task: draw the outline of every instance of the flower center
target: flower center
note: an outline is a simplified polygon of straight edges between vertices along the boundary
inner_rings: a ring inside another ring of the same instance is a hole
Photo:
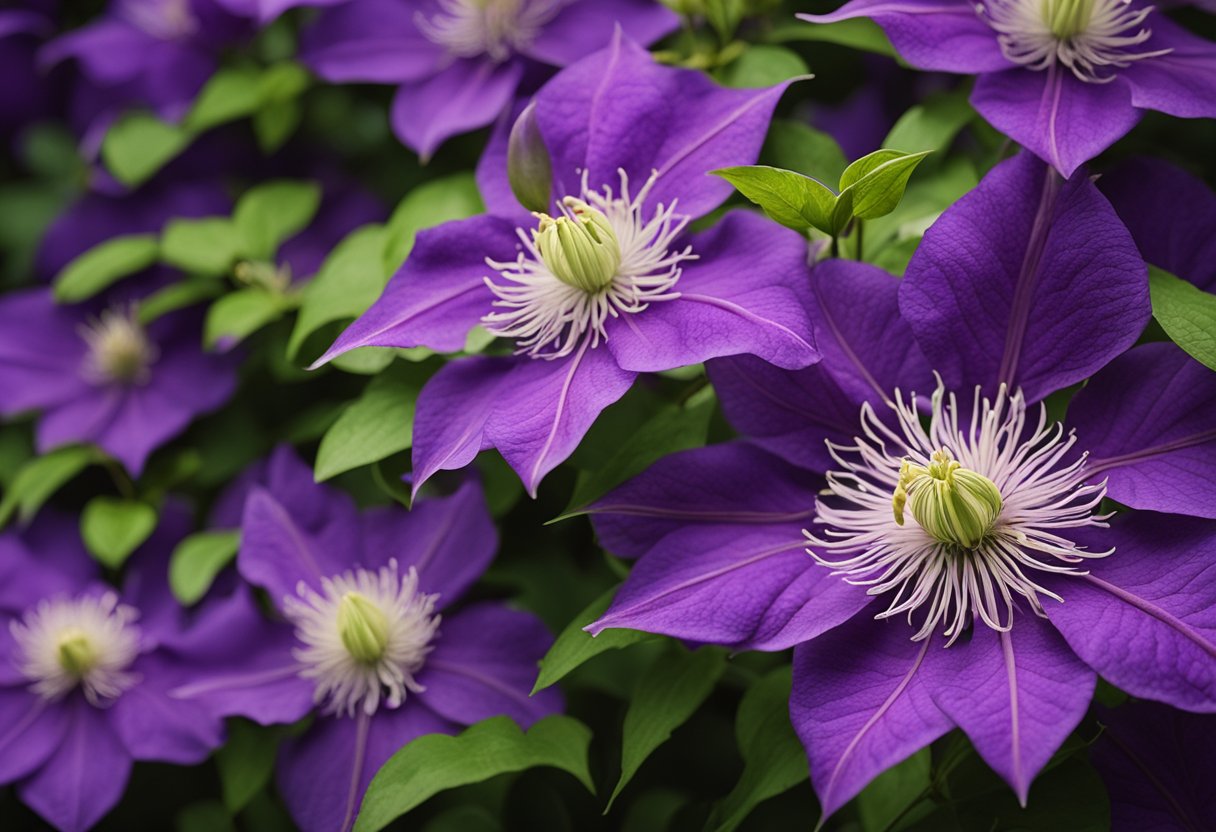
[[[675,213],[675,205],[657,205],[647,217],[644,204],[658,174],[653,174],[635,197],[630,194],[627,174],[620,170],[620,196],[607,186],[600,192],[590,191],[585,172],[579,198],[569,196],[560,201],[562,215],[555,219],[539,213],[540,227],[534,230],[516,229],[522,247],[515,262],[486,261],[505,283],[486,278],[498,310],[483,317],[482,324],[495,335],[516,340],[518,353],[549,359],[560,358],[588,345],[593,348],[608,337],[605,328],[608,319],[641,312],[652,303],[679,298],[674,289],[686,260],[697,259],[689,246],[677,251],[671,247],[690,219]]]
[[[891,603],[877,618],[906,615],[918,641],[940,631],[953,643],[971,623],[979,621],[1002,632],[1012,628],[1015,603],[1024,602],[1036,615],[1045,615],[1040,596],[1064,600],[1035,581],[1034,573],[1085,574],[1073,564],[1112,553],[1086,551],[1061,535],[1069,528],[1106,525],[1107,516],[1093,513],[1105,495],[1105,484],[1086,484],[1084,470],[1087,454],[1065,461],[1076,439],[1058,424],[1050,425],[1041,406],[1036,428],[1029,429],[1022,392],[1009,393],[1003,384],[994,401],[983,397],[977,388],[968,416],[962,417],[956,399],[939,386],[932,397],[929,424],[923,426],[915,394],[907,400],[896,390],[894,429],[878,418],[870,405],[862,406],[862,434],[852,446],[828,445],[833,457],[843,468],[827,474],[829,493],[818,502],[815,523],[826,530],[806,533],[814,559],[873,595],[891,593]],[[904,524],[905,508],[912,514],[916,524]]]
[[[990,532],[1002,508],[1001,493],[990,479],[960,465],[947,448],[940,448],[932,452],[928,466],[919,465],[906,458],[902,461],[893,499],[894,516],[897,524],[903,526],[905,502],[918,524],[936,540],[969,548],[977,546]]]
[[[149,377],[149,369],[159,356],[159,351],[149,340],[143,327],[137,320],[135,310],[131,308],[125,312],[106,310],[96,320],[81,328],[80,333],[88,347],[84,370],[86,377],[95,383],[128,385],[146,383]]]
[[[1146,52],[1129,51],[1150,39],[1152,30],[1141,25],[1154,10],[1153,6],[1133,7],[1130,0],[981,0],[976,9],[997,33],[1002,53],[1011,61],[1033,70],[1043,70],[1060,63],[1082,81],[1096,83],[1111,82],[1115,77],[1109,68],[1125,68],[1135,61],[1167,54],[1169,49]]]
[[[296,596],[284,599],[284,611],[296,628],[296,635],[302,646],[293,652],[304,665],[301,675],[316,682],[314,701],[324,705],[324,713],[354,715],[360,708],[369,715],[377,712],[382,700],[389,709],[399,707],[408,693],[424,690],[415,680],[433,646],[441,617],[433,612],[438,595],[419,593],[416,569],[401,577],[395,560],[378,570],[357,569],[324,579],[319,594],[301,581]]]
[[[139,629],[132,624],[139,615],[133,608],[120,604],[116,593],[108,592],[98,596],[43,601],[9,626],[19,650],[19,667],[24,676],[32,682],[31,689],[46,700],[57,700],[79,687],[88,701],[95,706],[102,706],[114,700],[138,681],[138,676],[127,671],[140,652]]]
[[[415,17],[417,27],[431,41],[440,45],[455,57],[470,58],[484,55],[496,62],[503,62],[532,43],[546,24],[556,15],[565,0],[438,0],[439,12],[431,17],[419,11]]]

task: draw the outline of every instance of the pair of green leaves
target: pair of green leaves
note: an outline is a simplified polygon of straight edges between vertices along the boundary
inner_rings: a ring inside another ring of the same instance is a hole
[[[745,197],[762,208],[769,217],[785,226],[804,233],[813,228],[835,237],[839,236],[854,219],[866,220],[881,217],[893,211],[902,197],[912,172],[931,150],[914,153],[883,149],[870,154],[850,164],[840,176],[838,193],[815,179],[795,172],[764,166],[744,166],[721,169],[714,172],[733,184]]]

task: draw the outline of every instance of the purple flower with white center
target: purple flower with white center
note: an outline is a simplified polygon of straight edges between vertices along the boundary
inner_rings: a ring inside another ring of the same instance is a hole
[[[223,740],[223,722],[195,703],[173,701],[167,693],[188,678],[188,666],[178,648],[186,641],[189,622],[169,593],[166,575],[169,551],[186,530],[185,512],[171,503],[165,507],[160,527],[132,558],[121,593],[101,581],[96,564],[81,547],[75,520],[45,512],[27,531],[0,535],[0,731],[0,783],[14,783],[20,799],[62,832],[88,829],[116,804],[124,791],[134,759],[192,765],[202,762]],[[197,611],[194,620],[204,626],[213,609],[209,604]]]
[[[1134,702],[1112,709],[1100,709],[1098,717],[1103,729],[1090,751],[1090,758],[1105,782],[1111,800],[1111,832],[1165,832],[1216,828],[1216,799],[1210,785],[1216,772],[1216,716],[1187,713],[1151,702]]]
[[[821,24],[859,17],[870,17],[884,29],[899,54],[916,68],[978,75],[971,103],[992,125],[1048,162],[1066,177],[1130,131],[1146,108],[1185,118],[1216,117],[1216,46],[1180,27],[1143,0],[979,0],[852,0],[836,12],[825,15],[799,15],[805,20]]]
[[[37,428],[37,445],[40,453],[75,442],[93,443],[121,462],[134,477],[139,475],[150,453],[182,432],[193,419],[222,405],[235,390],[237,378],[232,358],[206,354],[201,349],[201,316],[190,310],[168,314],[145,326],[139,321],[137,304],[115,306],[97,311],[55,305],[49,289],[36,289],[12,293],[0,299],[0,414],[9,418],[28,411],[41,411]]]
[[[650,44],[678,27],[677,16],[655,0],[352,0],[324,12],[302,36],[301,59],[319,76],[333,83],[365,82],[398,85],[390,116],[393,130],[401,141],[427,159],[451,136],[489,125],[510,106],[518,88],[530,78],[544,79],[556,67],[565,67],[608,45],[616,28],[643,44]]]
[[[791,373],[747,357],[717,359],[708,366],[727,416],[747,439],[673,455],[592,506],[597,533],[610,552],[641,557],[605,615],[590,630],[624,627],[743,649],[780,650],[796,645],[791,717],[808,750],[812,781],[829,816],[878,774],[957,725],[1024,802],[1032,780],[1087,711],[1097,673],[1131,694],[1197,712],[1216,712],[1216,513],[1206,495],[1216,483],[1216,376],[1168,342],[1132,346],[1150,317],[1145,264],[1111,206],[1085,176],[1066,181],[1025,152],[997,166],[928,230],[902,281],[864,263],[828,260],[813,269],[815,327],[825,359],[814,367]],[[1047,419],[1043,398],[1089,378],[1069,403],[1066,428]],[[1104,492],[1135,511],[1103,515],[1097,506]]]
[[[340,337],[319,363],[361,346],[426,346],[443,352],[463,349],[469,329],[480,323],[495,334],[515,341],[516,355],[475,357],[449,362],[424,388],[418,401],[413,454],[415,490],[438,470],[462,468],[482,449],[497,447],[534,496],[541,479],[572,452],[601,410],[623,396],[640,372],[662,371],[725,355],[750,354],[791,370],[817,361],[806,314],[807,248],[805,239],[746,211],[731,212],[707,232],[686,233],[687,222],[712,210],[730,195],[730,185],[706,171],[755,160],[783,85],[759,90],[722,89],[697,72],[660,67],[638,45],[619,37],[611,47],[561,72],[535,97],[535,120],[553,166],[552,214],[528,215],[511,194],[505,170],[506,136],[491,143],[478,176],[490,213],[420,233],[410,257],[377,302]]]
[[[551,644],[551,636],[537,618],[491,601],[452,606],[490,563],[498,541],[479,484],[468,479],[453,495],[421,501],[409,512],[394,507],[358,512],[346,494],[313,483],[311,471],[286,448],[279,448],[245,502],[238,570],[247,581],[266,590],[282,618],[266,621],[244,589],[224,601],[225,619],[199,638],[227,648],[195,657],[195,679],[172,693],[182,701],[199,701],[220,715],[242,715],[264,724],[294,722],[311,712],[318,715],[309,730],[283,748],[278,767],[279,787],[297,824],[306,831],[350,830],[370,779],[394,752],[422,734],[452,732],[491,716],[508,715],[524,726],[561,709],[561,696],[552,690],[529,697],[538,662]]]

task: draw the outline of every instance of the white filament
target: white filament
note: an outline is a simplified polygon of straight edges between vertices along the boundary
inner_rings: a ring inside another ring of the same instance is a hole
[[[961,425],[957,400],[939,384],[931,399],[931,415],[928,431],[921,424],[915,393],[907,401],[898,390],[893,406],[899,428],[884,426],[867,402],[861,410],[862,435],[847,447],[828,442],[831,455],[844,469],[827,474],[830,495],[819,500],[815,522],[826,529],[820,534],[805,531],[814,559],[872,595],[894,593],[889,606],[877,619],[906,614],[919,642],[940,629],[952,644],[974,620],[1001,632],[1012,628],[1015,605],[1020,598],[1036,615],[1045,616],[1040,596],[1064,600],[1032,579],[1033,572],[1075,575],[1086,573],[1070,565],[1112,554],[1087,552],[1059,534],[1060,530],[1089,526],[1105,527],[1108,516],[1093,513],[1105,495],[1105,483],[1085,484],[1086,453],[1065,461],[1076,439],[1058,424],[1048,425],[1045,407],[1040,407],[1036,428],[1027,432],[1026,406],[1020,390],[1011,395],[1003,384],[993,402],[976,391],[970,419]],[[891,501],[903,459],[926,466],[932,451],[946,447],[962,465],[990,479],[1001,492],[1002,508],[989,535],[972,549],[937,541],[914,522],[896,525]]]
[[[440,12],[430,17],[421,12],[416,13],[415,20],[417,27],[429,40],[440,45],[455,57],[470,58],[484,55],[496,62],[502,62],[532,43],[545,25],[556,15],[565,0],[437,0]]]

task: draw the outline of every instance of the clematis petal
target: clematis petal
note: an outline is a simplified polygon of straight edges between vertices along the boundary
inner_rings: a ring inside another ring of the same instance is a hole
[[[56,406],[72,401],[88,391],[90,385],[79,372],[86,353],[85,341],[76,334],[79,323],[71,313],[54,304],[49,290],[37,289],[7,294],[0,302],[0,330],[6,335],[0,342],[0,413],[11,416],[27,410]]]
[[[443,60],[443,50],[425,37],[416,24],[417,5],[393,0],[358,0],[358,2],[345,2],[323,12],[301,33],[300,58],[319,77],[332,83],[374,83],[393,84],[417,81],[435,72]]]
[[[50,703],[22,688],[0,688],[0,741],[0,783],[11,783],[34,772],[54,754],[62,742],[68,725],[69,710],[55,703]]]
[[[1021,387],[1029,404],[1091,375],[1135,342],[1150,316],[1146,269],[1133,241],[1107,201],[1085,176],[1062,182],[1051,169],[1026,152],[995,167],[976,188],[948,209],[926,233],[899,289],[899,306],[928,360],[953,390],[964,391],[981,384],[991,396],[999,382]]]
[[[650,44],[678,28],[680,19],[670,9],[647,0],[601,0],[593,3],[581,2],[566,5],[555,18],[545,25],[534,41],[522,50],[525,54],[536,60],[556,66],[565,66],[604,46],[607,34],[619,27],[626,36],[644,45]]]
[[[188,674],[164,657],[153,653],[144,655],[132,665],[132,672],[141,675],[141,681],[118,698],[110,709],[111,725],[133,758],[187,765],[202,763],[224,740],[223,720],[199,703],[171,697],[168,691]]]
[[[1089,576],[1053,579],[1046,585],[1066,600],[1046,606],[1048,617],[1075,652],[1105,679],[1134,696],[1162,701],[1183,709],[1200,712],[1216,712],[1216,544],[1216,525],[1213,521],[1136,511],[1112,521],[1110,529],[1077,534],[1078,541],[1097,552],[1114,546],[1114,555],[1091,563]]]
[[[1077,657],[1052,626],[1030,615],[1022,615],[1009,632],[1001,633],[978,624],[969,643],[957,643],[947,649],[930,648],[924,667],[924,685],[940,709],[966,732],[979,754],[1014,790],[1024,806],[1033,780],[1087,712],[1096,681],[1095,673]]]
[[[1216,507],[1210,497],[1216,482],[1216,425],[1211,417],[1216,410],[1216,375],[1171,343],[1153,343],[1136,347],[1118,358],[1091,379],[1069,404],[1068,421],[1078,432],[1082,446],[1092,454],[1087,470],[1091,480],[1106,479],[1108,496],[1134,508],[1216,518]]]
[[[1131,102],[1136,107],[1155,110],[1185,118],[1210,118],[1216,116],[1216,44],[1192,34],[1163,15],[1157,14],[1151,19],[1152,37],[1142,48],[1147,51],[1170,49],[1170,53],[1134,63],[1119,72],[1131,91]]]
[[[732,212],[710,230],[693,237],[689,242],[699,259],[686,263],[676,288],[678,299],[653,304],[640,314],[623,316],[610,322],[607,345],[622,368],[642,372],[660,371],[693,364],[724,355],[752,354],[785,369],[796,369],[814,362],[818,357],[805,308],[808,302],[805,239],[750,212]],[[758,279],[739,280],[742,273],[750,273]]]
[[[930,639],[920,643],[910,641],[908,626],[897,620],[879,622],[860,616],[796,648],[790,714],[795,729],[807,750],[811,777],[825,818],[837,811],[877,775],[946,733],[953,725],[934,703],[923,686],[925,656],[933,647]]]
[[[429,654],[417,682],[425,688],[418,696],[421,702],[443,718],[466,726],[497,715],[507,715],[526,728],[539,719],[562,709],[562,697],[555,687],[533,696],[529,695],[538,673],[538,663],[552,644],[553,638],[542,622],[529,613],[511,610],[499,604],[483,603],[467,607],[443,619],[440,636],[433,651]]]

